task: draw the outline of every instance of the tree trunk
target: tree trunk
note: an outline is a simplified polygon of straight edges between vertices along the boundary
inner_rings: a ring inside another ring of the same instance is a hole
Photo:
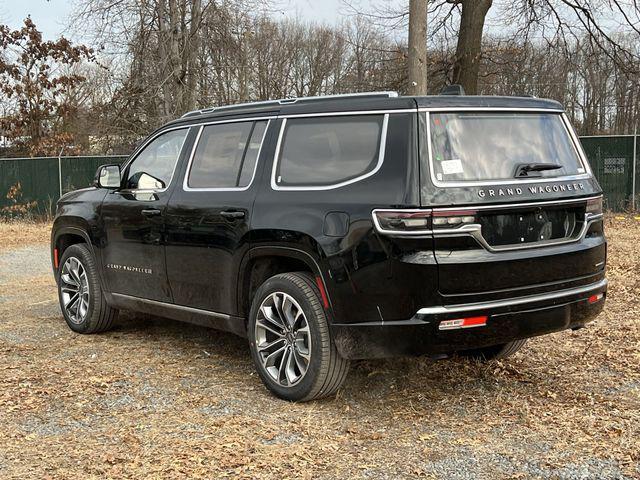
[[[185,69],[187,76],[187,82],[183,109],[187,111],[195,109],[197,101],[196,94],[198,74],[199,58],[201,51],[201,43],[202,4],[201,0],[192,0],[191,7],[191,21],[188,42],[189,47],[187,52],[183,52],[186,59],[186,65]]]
[[[156,6],[157,10],[158,28],[159,33],[158,44],[158,53],[161,77],[162,82],[160,86],[162,94],[162,99],[160,111],[160,117],[163,122],[169,118],[169,113],[171,110],[172,100],[168,77],[172,74],[169,59],[169,54],[167,48],[169,42],[170,28],[167,24],[165,15],[166,9],[165,0],[160,0]],[[144,57],[144,52],[139,56]]]
[[[408,56],[408,77],[409,87],[408,91],[410,95],[427,95],[427,0],[410,0],[409,25]]]
[[[170,41],[169,48],[169,63],[171,71],[171,78],[169,84],[173,94],[173,104],[170,111],[166,112],[169,118],[174,117],[179,111],[180,115],[184,111],[183,106],[184,82],[180,68],[181,64],[181,54],[180,49],[182,37],[178,6],[177,0],[169,0]]]
[[[492,0],[456,0],[449,3],[458,3],[462,5],[462,10],[458,40],[457,44],[453,74],[453,83],[461,84],[466,93],[470,95],[476,95],[478,92],[478,81],[482,42],[483,29],[486,15],[492,4]]]

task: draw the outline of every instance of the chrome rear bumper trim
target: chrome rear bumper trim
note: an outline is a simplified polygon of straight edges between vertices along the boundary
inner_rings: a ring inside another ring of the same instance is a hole
[[[419,315],[425,315],[446,314],[462,312],[477,311],[520,305],[524,305],[541,301],[560,299],[571,296],[590,292],[596,290],[606,289],[608,282],[606,278],[599,282],[579,287],[533,295],[486,302],[443,306],[438,306],[421,308],[417,313]]]

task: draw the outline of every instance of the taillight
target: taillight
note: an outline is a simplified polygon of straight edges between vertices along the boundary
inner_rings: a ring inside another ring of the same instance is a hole
[[[404,233],[409,234],[430,233],[431,225],[431,210],[373,210],[373,219],[377,230],[383,233]]]
[[[472,224],[477,222],[475,210],[463,210],[457,211],[447,210],[439,211],[434,209],[433,216],[433,225],[434,229],[441,228],[454,228],[463,225]]]
[[[603,213],[603,200],[601,196],[596,198],[588,199],[586,207],[586,213],[593,215],[598,215]]]

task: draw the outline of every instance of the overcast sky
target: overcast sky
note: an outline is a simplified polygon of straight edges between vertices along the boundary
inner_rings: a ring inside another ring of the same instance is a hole
[[[38,27],[43,33],[46,39],[52,39],[63,33],[74,4],[73,0],[0,0],[0,23],[8,24],[11,28],[18,28],[25,17],[30,15]],[[340,0],[279,0],[278,4],[281,8],[272,15],[277,18],[283,16],[298,17],[304,20],[333,24],[338,23],[344,18],[344,14],[347,13]],[[365,9],[372,3],[381,0],[358,0],[358,4]]]

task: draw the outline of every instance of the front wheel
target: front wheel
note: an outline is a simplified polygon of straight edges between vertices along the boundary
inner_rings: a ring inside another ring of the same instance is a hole
[[[280,398],[292,401],[306,401],[334,395],[347,377],[349,361],[340,357],[329,331],[327,316],[320,300],[320,294],[314,280],[310,275],[301,272],[280,274],[269,279],[257,290],[251,309],[248,327],[251,353],[258,372],[266,387]]]
[[[58,291],[60,306],[67,325],[75,332],[87,334],[100,332],[110,329],[119,312],[107,305],[101,286],[96,264],[91,252],[86,244],[75,244],[66,249],[61,259],[58,274]]]

